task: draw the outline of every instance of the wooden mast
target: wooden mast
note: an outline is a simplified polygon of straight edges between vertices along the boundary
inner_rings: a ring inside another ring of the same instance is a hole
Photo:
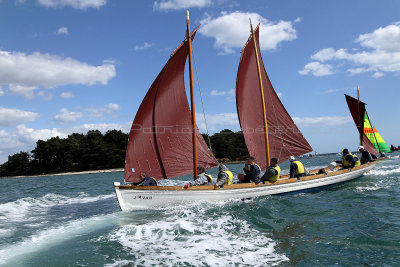
[[[190,29],[189,11],[187,9],[187,34],[189,53],[188,51],[189,57],[189,65],[190,87],[191,108],[192,124],[192,132],[193,154],[193,165],[194,179],[196,178],[197,174],[197,165],[198,161],[197,156],[197,139],[196,141],[197,136],[197,132],[195,114],[194,88],[193,76],[192,59],[192,49]]]
[[[257,64],[258,73],[260,89],[263,116],[265,132],[265,142],[266,158],[267,164],[266,162],[267,168],[270,164],[270,155],[269,148],[268,129],[267,118],[266,116],[265,101],[263,88],[262,79],[261,73],[257,47],[253,26],[250,19],[251,32],[253,39],[254,48]]]

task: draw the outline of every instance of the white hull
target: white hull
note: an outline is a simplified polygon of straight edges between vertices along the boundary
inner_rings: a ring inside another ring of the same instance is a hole
[[[308,179],[304,179],[297,181],[279,184],[267,185],[244,188],[209,190],[197,190],[193,186],[191,190],[174,189],[176,190],[154,190],[132,189],[126,186],[121,185],[117,182],[113,183],[120,207],[123,211],[132,210],[154,209],[173,206],[189,204],[198,201],[204,200],[212,202],[225,201],[235,199],[242,199],[300,191],[310,189],[327,186],[348,181],[359,177],[373,168],[375,164],[366,166],[362,166],[357,169],[349,171],[338,171],[337,174],[332,173],[329,175],[314,179],[307,175]]]

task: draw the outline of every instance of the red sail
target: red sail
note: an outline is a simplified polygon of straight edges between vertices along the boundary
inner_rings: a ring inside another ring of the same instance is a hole
[[[157,179],[162,179],[171,178],[188,174],[193,172],[193,166],[192,125],[190,109],[186,94],[184,82],[184,75],[185,65],[188,54],[188,43],[186,39],[174,52],[148,91],[138,110],[131,129],[126,153],[126,157],[124,177],[126,182],[136,182],[140,180],[139,177],[140,172],[145,172],[149,175]],[[209,168],[217,166],[217,162],[209,150],[204,140],[197,129],[198,162],[198,166],[203,166]],[[192,39],[197,31],[197,28],[192,33]]]
[[[348,105],[350,111],[357,128],[358,129],[361,142],[360,142],[364,147],[366,149],[371,153],[373,154],[377,154],[378,152],[374,146],[367,137],[364,133],[364,118],[366,110],[365,106],[366,104],[365,103],[345,94],[346,101]]]
[[[236,88],[236,100],[239,119],[249,153],[256,158],[257,163],[264,169],[267,165],[266,159],[265,136],[265,131],[262,110],[261,96],[259,83],[258,72],[253,40],[251,35],[248,41],[242,51],[241,58],[238,70]],[[260,51],[258,38],[259,34],[258,26],[255,30],[255,34],[261,71],[267,120],[270,154],[271,158],[277,158],[279,162],[287,161],[291,155],[298,156],[312,151],[311,147],[298,128],[284,107],[274,89],[269,79],[263,64]]]

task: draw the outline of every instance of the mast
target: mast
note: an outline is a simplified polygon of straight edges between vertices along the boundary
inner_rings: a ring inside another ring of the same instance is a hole
[[[270,164],[270,153],[269,148],[268,131],[268,127],[266,114],[265,103],[263,86],[259,60],[257,46],[254,33],[253,26],[250,19],[251,32],[253,39],[254,48],[256,59],[258,72],[259,84],[262,106],[263,117],[265,132],[265,146],[266,158],[267,164],[266,162],[267,168]]]
[[[188,50],[189,58],[189,65],[190,87],[191,108],[192,124],[192,132],[193,154],[193,167],[194,179],[196,178],[197,174],[197,165],[198,161],[197,156],[197,142],[196,137],[197,139],[196,130],[195,108],[194,95],[194,86],[193,77],[192,56],[192,46],[191,42],[190,27],[189,12],[187,9],[187,35],[189,51]]]

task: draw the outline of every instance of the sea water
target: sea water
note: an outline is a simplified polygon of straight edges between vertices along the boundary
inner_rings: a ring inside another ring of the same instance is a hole
[[[123,172],[91,174],[0,179],[0,266],[203,266],[388,266],[400,266],[400,161],[398,153],[392,153],[390,159],[379,163],[374,169],[361,178],[315,193],[263,197],[244,201],[238,200],[216,203],[203,201],[187,206],[170,207],[160,210],[125,212],[120,211],[113,189],[113,181],[123,181]],[[313,168],[326,167],[335,156],[322,156],[303,160],[306,167]],[[161,182],[170,185],[182,185],[193,178],[187,176]],[[235,173],[241,172],[242,164],[228,165]],[[280,165],[287,173],[288,163]],[[211,170],[211,174],[216,174],[217,170]]]

